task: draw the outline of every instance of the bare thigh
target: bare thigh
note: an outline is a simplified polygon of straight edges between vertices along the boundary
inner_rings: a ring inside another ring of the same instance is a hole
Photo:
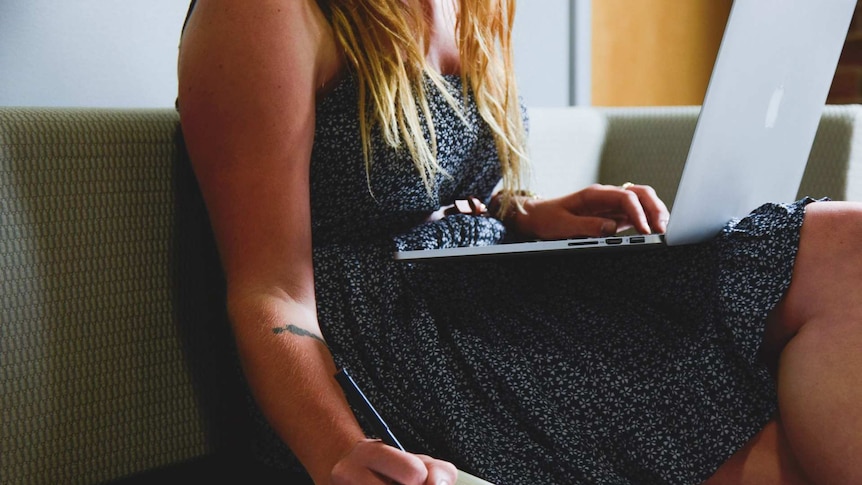
[[[776,484],[793,485],[810,483],[789,446],[780,419],[773,419],[740,450],[733,454],[715,473],[705,484],[709,485],[730,484],[736,485],[755,484],[761,485]]]
[[[810,483],[806,477],[788,444],[780,419],[776,418],[771,421],[741,449],[734,453],[728,461],[724,463],[706,483],[708,485],[730,484],[734,485],[757,484],[774,484],[793,485]]]

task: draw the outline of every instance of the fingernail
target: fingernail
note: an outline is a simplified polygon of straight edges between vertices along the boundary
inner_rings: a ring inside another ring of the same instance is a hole
[[[438,480],[437,485],[449,485],[449,482],[445,479],[443,479],[439,481]]]
[[[602,235],[609,235],[614,233],[616,228],[616,224],[612,221],[608,221],[603,223],[601,229]]]

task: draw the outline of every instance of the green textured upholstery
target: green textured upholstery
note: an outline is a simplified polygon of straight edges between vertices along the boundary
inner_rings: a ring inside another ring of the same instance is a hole
[[[173,110],[97,110],[0,108],[0,353],[0,408],[2,412],[0,479],[3,483],[96,483],[217,452],[223,438],[221,413],[226,412],[218,376],[217,352],[229,351],[218,270],[204,214],[178,140],[178,117]]]
[[[673,201],[694,131],[700,107],[660,107],[656,108],[618,108],[602,110],[607,119],[607,131],[601,160],[599,178],[603,183],[620,184],[629,180],[651,185],[670,207]],[[798,194],[819,197],[828,196],[837,200],[862,200],[862,120],[862,108],[858,105],[830,105],[825,108]]]
[[[185,156],[174,110],[33,109],[0,108],[0,482],[14,484],[102,483],[175,464],[202,462],[220,468],[206,476],[195,470],[189,475],[197,481],[223,477],[242,441],[244,399],[224,308],[223,282],[204,209]],[[548,184],[548,191],[573,189],[596,180],[617,184],[627,180],[654,184],[663,196],[671,200],[694,127],[697,108],[573,109],[532,110],[531,149],[539,182]],[[801,192],[861,201],[859,105],[826,109]],[[157,482],[172,475],[160,474]]]

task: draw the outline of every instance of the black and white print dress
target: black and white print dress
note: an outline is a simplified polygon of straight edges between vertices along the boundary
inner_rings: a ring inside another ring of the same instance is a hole
[[[429,91],[440,161],[447,174],[436,178],[430,197],[406,151],[389,150],[375,133],[370,179],[366,175],[358,126],[356,81],[349,75],[318,104],[311,172],[315,286],[320,326],[338,365],[347,367],[407,449],[452,461],[459,468],[498,484],[649,483],[700,483],[759,431],[777,410],[774,381],[758,358],[766,315],[779,301],[789,285],[806,201],[785,205],[769,204],[730,224],[710,243],[641,253],[410,263],[393,261],[393,250],[497,243],[507,235],[504,226],[493,218],[457,214],[432,223],[421,222],[428,214],[455,199],[473,195],[487,200],[500,177],[495,144],[469,96],[462,100],[460,79],[448,76],[452,94],[466,106],[466,125],[432,86]]]

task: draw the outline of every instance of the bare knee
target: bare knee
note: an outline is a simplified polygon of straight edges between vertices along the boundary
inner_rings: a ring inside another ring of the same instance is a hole
[[[791,285],[785,297],[768,319],[765,347],[780,348],[808,322],[834,322],[858,319],[862,308],[862,228],[862,204],[843,202],[823,202],[808,205],[800,236],[799,249],[793,271]]]

